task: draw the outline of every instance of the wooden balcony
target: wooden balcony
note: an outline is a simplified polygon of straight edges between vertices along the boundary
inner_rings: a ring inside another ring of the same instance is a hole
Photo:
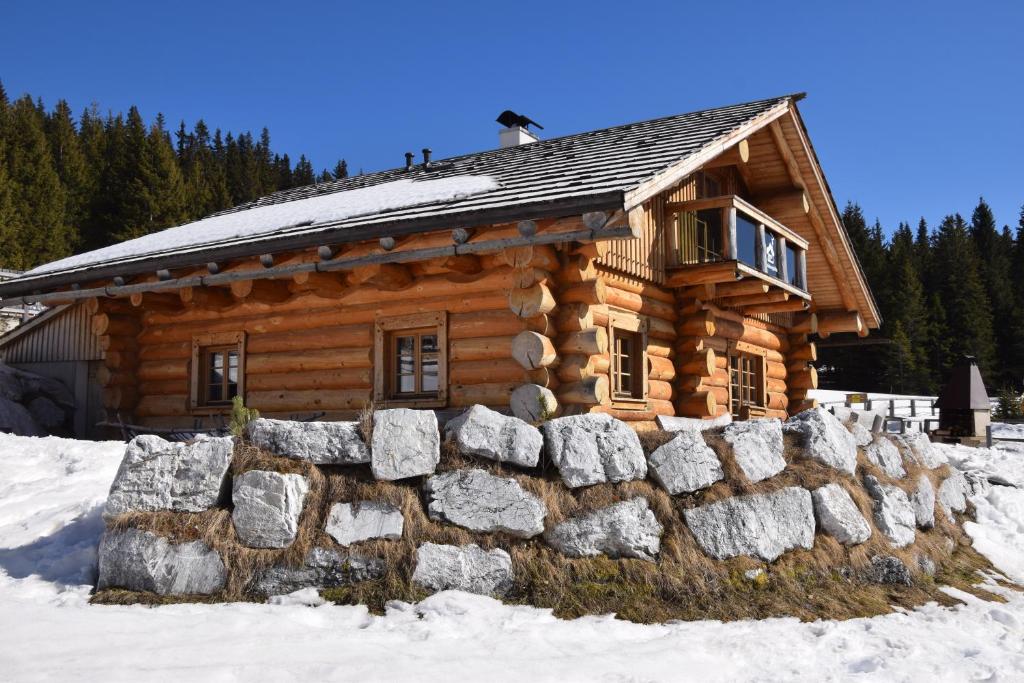
[[[806,259],[807,241],[778,221],[738,196],[730,195],[697,200],[671,203],[665,206],[668,231],[669,262],[666,284],[674,288],[703,287],[707,297],[728,299],[728,305],[752,313],[765,313],[806,310],[811,297],[806,288]]]

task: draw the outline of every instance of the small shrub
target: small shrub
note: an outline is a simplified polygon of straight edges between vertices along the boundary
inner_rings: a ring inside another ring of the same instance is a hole
[[[239,437],[243,434],[246,426],[252,420],[258,419],[260,415],[258,410],[245,407],[243,397],[236,395],[232,400],[232,407],[229,428],[232,436]]]
[[[997,399],[998,403],[995,412],[995,417],[1002,419],[1011,419],[1024,417],[1024,406],[1022,406],[1022,396],[1010,387],[1004,387],[1000,392]]]

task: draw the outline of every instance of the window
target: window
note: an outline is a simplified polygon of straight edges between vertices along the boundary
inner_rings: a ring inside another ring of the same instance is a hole
[[[733,417],[746,417],[744,409],[757,408],[764,408],[764,358],[760,356],[746,353],[739,353],[729,356],[730,396],[730,407]]]
[[[238,395],[244,396],[244,333],[219,333],[193,336],[191,368],[190,401],[192,409],[205,408],[217,410],[230,406],[233,398]]]
[[[447,346],[446,333],[446,315],[442,312],[381,319],[376,322],[375,333],[374,400],[389,405],[409,405],[438,407],[445,405],[447,392],[446,367]]]
[[[679,264],[709,263],[721,260],[722,220],[722,210],[718,208],[695,211],[688,211],[675,214],[675,227],[679,249],[677,260]]]
[[[613,402],[629,402],[645,404],[647,392],[646,354],[646,325],[639,317],[627,311],[609,310],[609,342],[611,353],[610,377],[612,398]]]

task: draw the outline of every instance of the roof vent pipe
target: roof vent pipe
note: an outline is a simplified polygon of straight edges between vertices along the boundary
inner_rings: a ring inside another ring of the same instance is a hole
[[[422,148],[423,160],[423,168],[428,170],[430,163],[430,159],[432,151],[430,148]]]
[[[408,171],[412,170],[413,164],[414,154],[411,152],[406,152],[404,156],[405,156],[405,170]]]

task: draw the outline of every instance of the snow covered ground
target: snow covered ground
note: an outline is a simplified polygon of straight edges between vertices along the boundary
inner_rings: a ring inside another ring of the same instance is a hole
[[[545,610],[516,606],[458,592],[441,593],[416,605],[396,604],[381,618],[359,607],[285,605],[184,605],[154,608],[87,605],[97,540],[103,528],[98,511],[121,457],[122,444],[0,436],[0,680],[50,680],[146,681],[150,680],[283,681],[339,680],[622,681],[699,681],[858,680],[911,681],[1024,680],[1024,595],[997,588],[1010,600],[1003,606],[950,590],[967,605],[949,609],[930,604],[916,610],[867,619],[806,624],[790,619],[728,623],[696,622],[648,626],[617,621],[608,616],[562,621]],[[1006,575],[1024,583],[1024,489],[995,486],[974,498],[979,521],[967,527],[977,545]],[[1006,478],[1020,472],[1008,452],[997,456],[952,447],[943,451],[951,463]]]

